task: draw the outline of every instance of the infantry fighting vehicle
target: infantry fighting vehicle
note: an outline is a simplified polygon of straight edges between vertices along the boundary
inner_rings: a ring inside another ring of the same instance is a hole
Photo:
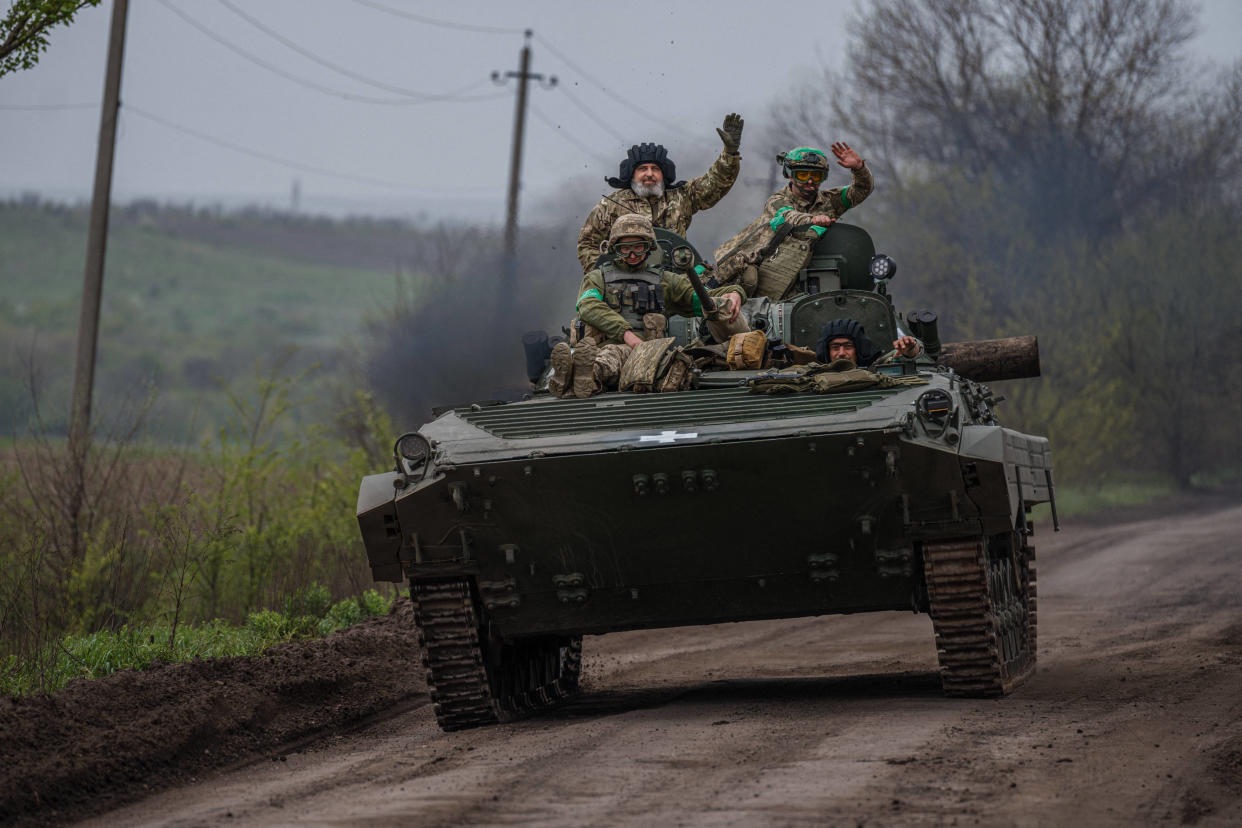
[[[1034,338],[940,346],[933,312],[898,314],[886,287],[894,265],[860,228],[837,223],[819,240],[790,301],[748,301],[750,324],[792,344],[812,347],[824,323],[845,316],[861,321],[874,342],[886,348],[901,330],[922,336],[928,352],[915,363],[879,369],[903,377],[901,385],[837,393],[754,394],[748,382],[759,372],[705,371],[696,389],[673,393],[607,393],[587,399],[556,399],[540,393],[522,401],[455,407],[395,443],[395,470],[363,479],[356,512],[375,580],[410,583],[435,715],[445,730],[484,725],[555,703],[577,691],[583,634],[773,618],[898,609],[931,614],[944,689],[948,695],[1005,695],[1031,675],[1036,658],[1036,621],[1031,506],[1054,499],[1049,442],[999,425],[994,410],[997,400],[982,382],[1039,373]],[[672,319],[670,327],[683,341],[694,334],[695,320]],[[686,242],[661,230],[663,255]]]

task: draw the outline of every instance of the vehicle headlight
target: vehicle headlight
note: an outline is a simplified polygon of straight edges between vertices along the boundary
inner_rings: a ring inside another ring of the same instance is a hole
[[[394,446],[394,458],[398,471],[412,471],[426,464],[432,453],[431,445],[425,437],[416,432],[409,432],[399,437]]]

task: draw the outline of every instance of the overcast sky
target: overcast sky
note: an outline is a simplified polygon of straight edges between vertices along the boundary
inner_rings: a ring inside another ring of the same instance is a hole
[[[289,207],[294,180],[300,181],[302,210],[427,216],[471,214],[482,220],[498,220],[503,213],[514,108],[514,84],[495,86],[490,73],[516,69],[525,27],[534,30],[532,71],[558,77],[556,88],[531,87],[522,205],[530,206],[572,176],[600,190],[631,142],[654,141],[668,144],[684,178],[701,172],[702,161],[720,149],[714,129],[726,112],[739,111],[748,121],[742,156],[762,162],[743,171],[766,175],[768,148],[755,146],[771,100],[825,63],[840,64],[846,47],[845,20],[867,0],[840,0],[788,6],[731,0],[709,4],[640,0],[603,4],[555,1],[426,3],[409,0],[131,0],[122,89],[123,106],[115,171],[114,200],[137,198]],[[0,197],[31,190],[59,200],[85,199],[91,190],[111,2],[82,12],[74,26],[53,31],[51,46],[34,69],[0,78]],[[1206,0],[1196,47],[1200,56],[1226,65],[1242,56],[1242,1]],[[412,95],[450,95],[452,101],[418,99]]]

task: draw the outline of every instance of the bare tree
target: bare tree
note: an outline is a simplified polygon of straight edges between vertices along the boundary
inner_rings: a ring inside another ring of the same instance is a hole
[[[1000,175],[1047,214],[1098,233],[1116,230],[1142,205],[1192,204],[1205,189],[1218,190],[1223,176],[1237,182],[1239,164],[1237,140],[1222,140],[1242,127],[1242,83],[1238,68],[1225,75],[1222,83],[1206,83],[1203,74],[1188,72],[1185,47],[1195,31],[1195,10],[1189,0],[877,0],[851,23],[852,38],[846,72],[825,71],[821,79],[776,105],[778,129],[792,142],[841,140],[839,134],[825,130],[826,115],[847,128],[851,137],[876,147],[895,172],[952,170],[961,176]]]

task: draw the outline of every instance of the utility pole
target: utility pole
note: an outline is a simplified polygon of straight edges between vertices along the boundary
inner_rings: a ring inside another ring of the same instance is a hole
[[[524,44],[520,54],[519,71],[492,72],[493,83],[502,84],[509,78],[516,78],[518,82],[515,108],[514,125],[504,244],[506,275],[511,277],[515,268],[517,239],[518,205],[525,118],[527,105],[527,83],[531,80],[540,81],[545,88],[551,88],[557,84],[556,76],[551,76],[545,81],[543,75],[529,72],[531,55],[530,46],[532,31],[527,29],[524,34]]]
[[[126,26],[128,0],[113,0],[113,5],[92,203],[81,308],[70,434],[70,449],[76,459],[85,450],[91,425],[91,409],[104,267],[108,227],[112,173]]]

